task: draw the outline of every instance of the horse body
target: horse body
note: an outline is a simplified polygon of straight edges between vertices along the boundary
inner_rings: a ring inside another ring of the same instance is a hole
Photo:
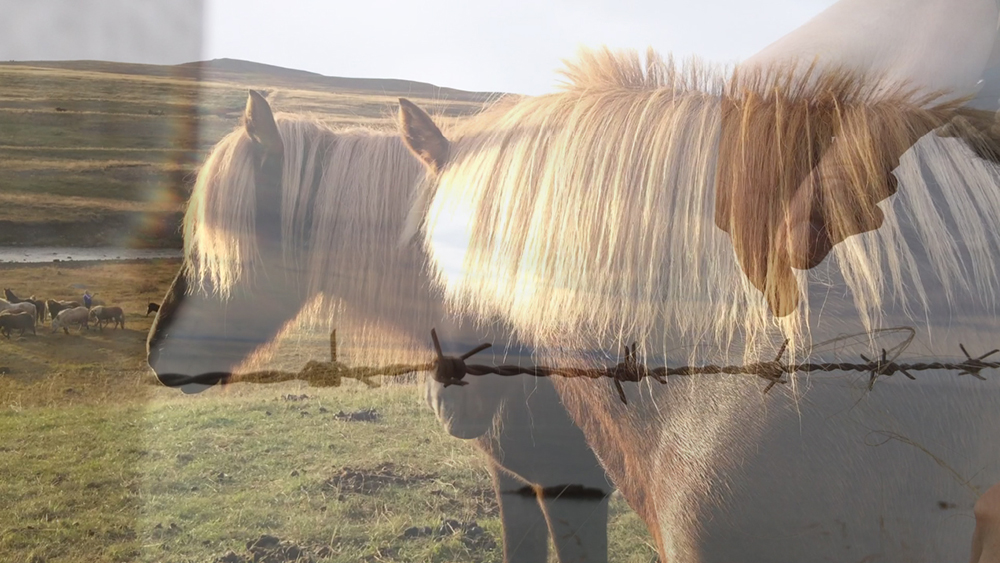
[[[280,117],[275,121],[264,99],[251,92],[245,124],[220,142],[201,170],[185,219],[185,262],[160,307],[148,340],[149,363],[163,382],[174,385],[188,375],[211,374],[230,382],[240,382],[238,367],[259,348],[270,342],[292,318],[310,309],[314,322],[337,329],[337,359],[351,366],[401,362],[426,363],[433,359],[429,331],[435,327],[447,354],[459,354],[485,341],[509,341],[509,331],[448,311],[426,270],[425,253],[416,242],[400,245],[398,232],[407,215],[410,194],[425,173],[396,134],[364,130],[332,131],[310,120]],[[551,383],[526,377],[508,378],[479,378],[467,388],[447,388],[432,379],[424,382],[427,396],[445,427],[456,436],[474,440],[492,459],[491,469],[505,527],[505,555],[508,561],[546,561],[550,531],[561,560],[606,560],[607,479],[597,460],[559,402]],[[500,363],[517,360],[517,346],[498,346],[476,356],[476,361]],[[451,409],[453,393],[475,397],[481,402],[474,412],[458,413]],[[184,391],[200,391],[206,385],[186,384]]]
[[[383,198],[308,205],[292,191],[269,194],[201,190],[189,209],[188,260],[163,305],[149,339],[150,364],[168,382],[172,373],[228,372],[296,312],[319,286],[288,292],[288,279],[333,280],[338,327],[356,325],[346,335],[395,335],[391,346],[347,345],[362,363],[365,349],[391,350],[393,361],[427,358],[416,329],[452,318],[447,340],[468,341],[481,322],[513,325],[518,337],[555,363],[586,362],[567,350],[589,353],[638,338],[649,361],[671,365],[761,360],[790,338],[789,358],[876,352],[884,345],[870,330],[900,324],[917,327],[918,338],[898,361],[954,354],[959,342],[982,352],[991,349],[998,292],[996,171],[975,158],[997,154],[988,124],[956,103],[988,62],[995,32],[980,23],[998,15],[989,0],[964,0],[954,9],[958,28],[936,28],[932,18],[948,12],[943,2],[893,0],[870,9],[846,0],[812,28],[781,41],[732,77],[701,68],[682,69],[598,55],[571,69],[568,91],[499,107],[452,129],[448,138],[404,103],[404,134],[432,173],[406,224],[420,225],[451,310],[423,280],[415,294],[366,275],[367,261],[396,251],[350,237],[376,236],[390,242],[388,215],[342,234],[328,221],[327,237],[346,236],[334,254],[328,238],[288,253],[296,230],[317,223],[316,209],[352,211],[386,203]],[[608,381],[554,380],[552,385],[617,486],[648,525],[663,561],[800,560],[828,554],[835,559],[930,561],[965,556],[973,532],[973,500],[1000,476],[989,438],[1000,430],[997,387],[940,369],[920,374],[918,383],[880,378],[870,392],[868,376],[804,377],[765,396],[743,376],[720,376],[625,384],[626,406]],[[204,178],[278,178],[312,172],[310,151],[289,152],[289,131],[249,114],[245,136],[254,141]],[[838,26],[856,18],[869,30],[903,6],[917,15],[892,30],[935,29],[934,41],[948,42],[960,30],[969,67],[945,69],[929,48],[856,41]],[[207,331],[220,300],[187,289],[189,282],[231,294],[225,307],[233,350],[222,350]],[[461,404],[432,386],[430,395],[444,421],[460,425]],[[868,333],[852,349],[810,350],[810,345],[844,333]],[[861,49],[823,66],[808,58],[833,46]],[[336,259],[361,252],[363,267],[334,268]],[[479,423],[502,411],[483,404],[470,418]],[[927,53],[932,71],[922,75],[913,53]],[[273,306],[263,314],[250,308],[263,294]],[[407,254],[412,271],[422,271],[424,259]],[[963,118],[948,140],[937,135]],[[386,307],[383,296],[406,296]],[[482,443],[496,459],[501,449]]]
[[[61,310],[69,309],[81,306],[80,303],[73,301],[50,300],[52,299],[46,301],[46,305],[48,309],[51,318],[55,319]]]
[[[53,318],[52,325],[52,333],[57,332],[61,327],[65,333],[69,334],[68,326],[77,325],[82,330],[89,327],[90,310],[85,307],[79,306],[78,307],[68,308],[60,310]]]
[[[103,324],[109,323],[114,323],[114,328],[119,328],[124,329],[124,315],[123,311],[120,307],[116,307],[100,305],[90,307],[90,316],[96,323],[100,329],[103,329]]]
[[[882,347],[903,353],[896,361],[960,357],[960,343],[979,354],[997,347],[998,176],[989,120],[951,136],[944,126],[976,117],[955,103],[979,80],[993,50],[998,12],[992,1],[878,3],[869,9],[847,0],[727,76],[697,66],[684,70],[652,60],[596,54],[570,66],[568,90],[489,111],[450,131],[403,131],[432,174],[413,210],[450,302],[465,311],[508,319],[523,340],[537,345],[556,362],[586,362],[565,349],[600,350],[637,338],[651,363],[674,365],[726,364],[767,360],[789,338],[785,361],[877,357]],[[973,504],[1000,476],[993,436],[1000,432],[1000,386],[939,368],[917,374],[917,382],[880,377],[869,391],[869,373],[802,376],[764,396],[747,376],[708,376],[624,385],[628,403],[621,403],[611,381],[554,380],[555,387],[615,483],[648,525],[663,561],[810,560],[936,561],[966,556],[974,528]],[[884,23],[896,33],[925,28],[936,43],[906,50],[925,39],[881,44],[870,35]],[[908,347],[886,342],[874,328],[912,326],[917,337]],[[971,67],[944,70],[935,54],[924,68],[916,54],[942,48]],[[859,332],[851,347],[812,345]],[[905,7],[913,17],[889,24],[885,19]],[[812,60],[837,45],[833,60]],[[934,20],[954,7],[955,19]]]
[[[23,312],[12,312],[9,310],[0,312],[0,332],[9,339],[10,335],[13,330],[19,330],[22,336],[25,330],[30,329],[35,335],[35,319],[31,314]]]
[[[36,308],[32,303],[24,302],[13,303],[3,299],[0,299],[0,312],[9,311],[12,313],[23,312],[29,314],[34,321],[36,318]]]

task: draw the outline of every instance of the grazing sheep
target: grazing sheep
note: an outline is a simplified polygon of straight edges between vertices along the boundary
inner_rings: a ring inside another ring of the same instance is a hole
[[[52,332],[56,333],[61,327],[65,333],[69,335],[68,326],[75,325],[79,325],[81,330],[85,328],[89,329],[88,321],[89,323],[90,310],[85,307],[80,306],[61,310],[55,317],[52,322]]]
[[[9,339],[10,335],[13,330],[20,330],[20,335],[23,335],[25,330],[29,329],[36,335],[35,326],[35,318],[33,314],[22,312],[15,312],[5,311],[0,314],[0,333]]]
[[[112,306],[105,306],[99,305],[94,306],[90,310],[90,316],[96,323],[99,329],[103,330],[103,325],[113,321],[115,327],[119,327],[124,330],[124,315],[123,311],[120,307]]]
[[[145,316],[148,317],[149,314],[154,312],[158,312],[159,311],[160,305],[159,304],[154,302],[150,302],[149,304],[148,302],[147,312]]]
[[[80,303],[73,301],[64,301],[48,300],[46,303],[51,318],[55,319],[61,310],[79,307]]]

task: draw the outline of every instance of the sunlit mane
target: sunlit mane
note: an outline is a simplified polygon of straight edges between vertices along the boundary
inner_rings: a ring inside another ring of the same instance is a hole
[[[802,246],[784,223],[798,189],[810,182],[830,224],[832,274],[848,288],[861,325],[879,325],[882,308],[895,301],[918,313],[928,302],[925,286],[932,277],[950,302],[959,291],[993,305],[999,284],[987,251],[1000,245],[996,227],[1000,214],[996,170],[967,148],[987,144],[978,122],[950,139],[928,133],[951,121],[961,111],[940,92],[919,92],[903,84],[887,84],[853,73],[813,68],[722,68],[694,61],[681,65],[657,55],[603,50],[584,53],[563,71],[568,81],[559,93],[531,98],[490,110],[445,132],[451,143],[448,165],[425,185],[410,217],[424,217],[425,238],[451,300],[463,310],[511,318],[526,340],[550,342],[583,337],[607,344],[613,338],[646,340],[661,352],[683,335],[723,344],[745,339],[751,352],[767,333],[795,338],[809,328],[811,311],[806,270],[826,254]],[[779,319],[771,311],[791,303],[795,313]]]
[[[406,200],[424,171],[394,133],[363,129],[334,131],[312,120],[279,115],[277,121],[285,152],[282,182],[282,238],[287,270],[296,273],[312,292],[343,286],[343,277],[378,269],[390,268],[397,249],[397,230],[405,217],[406,209],[398,200]],[[253,143],[241,126],[221,140],[200,170],[184,221],[185,251],[192,282],[224,294],[253,269],[257,258]]]

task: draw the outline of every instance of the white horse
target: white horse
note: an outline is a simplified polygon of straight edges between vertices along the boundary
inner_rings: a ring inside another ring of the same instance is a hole
[[[23,302],[13,303],[4,299],[0,299],[0,312],[9,311],[12,313],[23,312],[31,315],[32,319],[37,323],[37,313],[35,305],[26,301]]]
[[[77,325],[81,331],[86,328],[89,329],[90,310],[85,307],[78,307],[60,310],[52,322],[52,333],[57,332],[60,328],[67,334],[69,334],[68,327]]]
[[[469,360],[481,363],[516,361],[519,350],[507,332],[490,325],[477,325],[447,310],[428,276],[426,257],[418,244],[399,245],[399,232],[424,169],[394,132],[355,129],[334,131],[311,119],[274,115],[263,97],[251,91],[242,125],[218,142],[199,173],[185,219],[185,261],[161,305],[148,338],[148,361],[162,382],[193,392],[206,387],[185,378],[208,374],[198,381],[240,381],[239,366],[246,358],[273,339],[285,324],[321,298],[323,304],[312,311],[316,323],[338,330],[338,359],[350,365],[425,364],[433,358],[429,329],[436,328],[447,354],[462,353],[485,341],[498,341],[498,346]],[[467,386],[445,386],[426,379],[425,396],[449,432],[458,437],[472,439],[488,454],[503,523],[505,560],[545,563],[550,535],[561,562],[607,560],[607,503],[611,488],[603,470],[561,404],[550,380],[521,377],[473,377]]]
[[[408,222],[423,238],[450,303],[464,312],[509,319],[525,342],[558,349],[551,357],[571,361],[562,350],[608,348],[624,339],[638,338],[650,360],[674,365],[743,362],[767,359],[789,338],[789,359],[823,357],[848,361],[889,348],[901,353],[896,362],[961,358],[959,343],[980,354],[999,345],[1000,178],[995,163],[1000,152],[992,117],[964,107],[995,58],[999,10],[994,0],[844,0],[729,73],[694,63],[682,69],[657,57],[595,52],[568,66],[565,91],[497,108],[443,132],[412,104],[401,105],[404,138],[430,171]],[[1000,380],[960,377],[958,369],[915,372],[916,381],[881,377],[869,391],[869,374],[848,373],[800,376],[785,390],[765,396],[744,376],[709,376],[627,386],[625,406],[607,381],[556,380],[556,388],[615,482],[649,527],[663,562],[844,560],[930,562],[967,557],[975,526],[973,504],[1000,476]],[[981,502],[976,558],[997,542]],[[917,338],[906,348],[873,329],[903,325],[914,328]],[[812,347],[843,333],[868,333],[852,347]]]

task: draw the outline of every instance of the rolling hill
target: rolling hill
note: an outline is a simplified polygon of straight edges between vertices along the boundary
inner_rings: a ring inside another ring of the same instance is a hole
[[[445,119],[460,118],[480,110],[496,93],[468,92],[405,80],[328,77],[309,72],[232,59],[223,59],[170,66],[116,63],[97,61],[25,61],[0,64],[0,201],[0,245],[19,245],[180,247],[179,221],[198,165],[216,141],[238,124],[248,88],[266,91],[275,110],[309,114],[333,125],[392,127],[398,96],[409,96]]]

